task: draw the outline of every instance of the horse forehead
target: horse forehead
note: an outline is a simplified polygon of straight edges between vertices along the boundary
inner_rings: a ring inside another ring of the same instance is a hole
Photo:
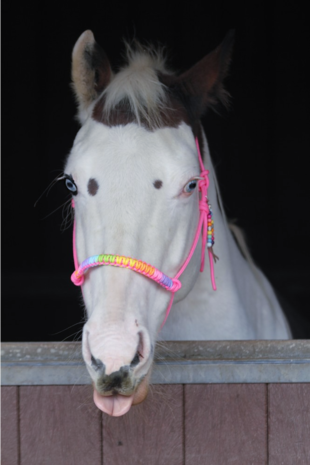
[[[164,127],[152,132],[140,127],[135,122],[124,126],[109,127],[95,121],[91,120],[81,128],[75,140],[68,162],[69,167],[75,164],[75,161],[81,161],[89,166],[94,163],[99,162],[109,162],[109,166],[113,169],[117,166],[130,169],[131,161],[140,161],[140,165],[136,164],[135,169],[143,165],[143,160],[146,167],[163,166],[169,163],[169,159],[177,159],[177,163],[182,163],[182,159],[187,160],[190,152],[193,152],[193,135],[190,127],[182,122],[178,128]]]

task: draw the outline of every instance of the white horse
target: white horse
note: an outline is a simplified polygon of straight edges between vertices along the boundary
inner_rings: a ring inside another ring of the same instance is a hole
[[[88,316],[83,332],[83,357],[94,384],[94,401],[101,410],[113,416],[122,415],[146,397],[156,339],[173,340],[290,339],[290,330],[270,284],[251,260],[240,231],[233,226],[234,239],[225,216],[206,139],[199,121],[202,114],[218,100],[225,101],[225,92],[222,85],[230,60],[233,38],[230,32],[221,45],[186,72],[177,76],[167,68],[162,54],[136,44],[134,48],[127,46],[127,65],[116,74],[112,72],[107,56],[95,41],[91,31],[86,31],[79,38],[73,50],[72,78],[78,105],[78,116],[82,126],[76,137],[65,167],[66,186],[74,195],[76,243],[75,248],[76,269],[86,258],[101,254],[116,254],[124,259],[129,256],[150,264],[172,279],[176,276],[192,247],[200,215],[199,210],[201,171],[195,138],[199,145],[209,177],[208,200],[212,206],[215,229],[214,251],[219,258],[214,267],[217,290],[212,289],[208,261],[213,259],[213,253],[206,254],[206,268],[200,273],[202,240],[200,232],[197,246],[186,268],[180,277],[181,289],[177,290],[169,317],[161,330],[172,293],[152,280],[129,269],[112,266],[97,266],[84,272],[82,290]]]

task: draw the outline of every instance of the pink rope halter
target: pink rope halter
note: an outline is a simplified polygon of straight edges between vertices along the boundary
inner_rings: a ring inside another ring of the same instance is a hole
[[[72,282],[77,286],[81,286],[84,282],[84,274],[90,268],[98,266],[111,266],[128,268],[149,278],[156,282],[165,289],[171,292],[171,297],[161,329],[163,327],[168,317],[173,303],[174,295],[181,287],[181,283],[178,278],[183,273],[191,259],[196,248],[202,230],[202,239],[201,264],[200,271],[204,271],[205,257],[205,250],[206,244],[208,249],[210,268],[210,273],[213,290],[216,290],[215,278],[214,274],[213,251],[212,247],[214,243],[212,213],[207,195],[208,191],[209,181],[208,177],[209,171],[204,167],[199,146],[198,139],[195,138],[201,172],[199,178],[198,186],[200,194],[199,206],[200,214],[199,220],[192,246],[187,257],[182,266],[174,278],[169,277],[156,268],[140,260],[118,255],[114,255],[104,254],[93,256],[85,260],[79,266],[76,249],[76,225],[74,221],[73,234],[73,253],[75,269],[71,276]],[[74,208],[74,203],[72,199],[72,205]]]

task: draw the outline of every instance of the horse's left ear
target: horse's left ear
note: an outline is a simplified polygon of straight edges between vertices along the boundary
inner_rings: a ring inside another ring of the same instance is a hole
[[[192,121],[196,121],[200,119],[208,107],[214,107],[220,100],[226,107],[228,104],[228,99],[229,95],[225,90],[223,86],[223,81],[227,73],[231,59],[232,51],[234,40],[234,29],[228,32],[223,41],[216,49],[211,52],[190,69],[179,76],[170,87],[182,101],[186,108]]]
[[[94,101],[110,82],[112,75],[111,67],[109,61],[105,52],[96,42],[92,31],[87,30],[80,36],[75,45],[72,54],[72,84],[76,97],[78,105],[78,116],[81,123],[83,123],[87,115],[87,110],[93,101]]]

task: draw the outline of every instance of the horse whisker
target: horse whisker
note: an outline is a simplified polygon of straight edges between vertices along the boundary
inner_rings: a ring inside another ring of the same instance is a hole
[[[71,202],[71,196],[70,194],[70,199],[66,200],[65,202],[55,209],[53,211],[43,218],[41,219],[44,220],[46,219],[61,208],[68,203]]]
[[[78,323],[74,323],[74,324],[69,326],[69,327],[63,329],[55,333],[50,334],[53,335],[51,336],[57,335],[65,331],[66,331],[71,328],[77,325],[84,324],[84,322],[76,322]]]
[[[65,179],[65,177],[64,175],[59,177],[57,176],[52,180],[48,186],[47,186],[39,197],[34,204],[34,207],[36,207],[36,206],[39,201],[47,191],[47,195],[46,193],[47,196],[53,186],[59,181]]]

